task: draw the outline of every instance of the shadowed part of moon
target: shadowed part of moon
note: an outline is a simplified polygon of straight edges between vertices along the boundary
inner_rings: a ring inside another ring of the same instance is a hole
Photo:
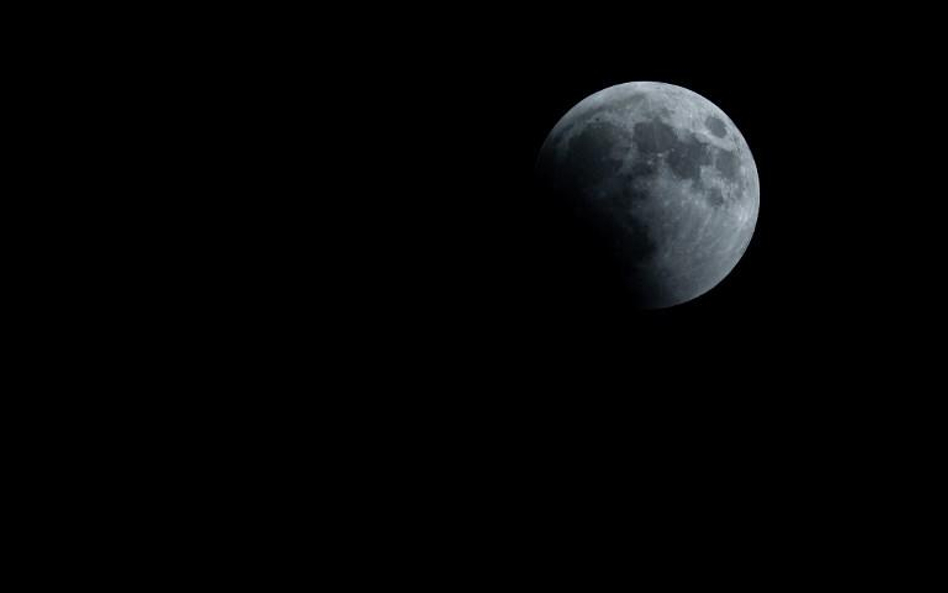
[[[623,133],[619,128],[607,123],[595,122],[588,125],[570,142],[569,149],[570,158],[568,166],[571,176],[578,183],[580,188],[586,187],[614,174],[622,164],[622,157],[613,155],[613,148],[625,142]]]

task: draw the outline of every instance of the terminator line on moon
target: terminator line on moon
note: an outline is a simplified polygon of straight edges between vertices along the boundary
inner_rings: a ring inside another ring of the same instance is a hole
[[[632,306],[648,309],[669,307],[697,298],[721,282],[737,264],[751,241],[759,209],[759,182],[756,167],[747,143],[727,114],[703,97],[682,87],[656,82],[631,82],[607,88],[584,99],[565,114],[546,138],[535,166],[539,185],[565,204],[603,244]]]

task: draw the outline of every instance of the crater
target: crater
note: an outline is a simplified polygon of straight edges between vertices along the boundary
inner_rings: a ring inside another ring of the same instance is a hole
[[[711,207],[716,208],[721,207],[724,203],[724,199],[720,189],[716,187],[711,187],[706,193],[706,197],[708,202]]]
[[[628,96],[619,102],[620,107],[635,107],[642,103],[646,97],[644,93],[635,93]]]
[[[709,116],[705,121],[706,126],[712,134],[720,138],[724,137],[726,134],[726,127],[723,121],[714,116]]]
[[[715,161],[715,167],[724,178],[732,181],[737,178],[739,170],[740,162],[738,155],[735,151],[722,151],[718,151]]]

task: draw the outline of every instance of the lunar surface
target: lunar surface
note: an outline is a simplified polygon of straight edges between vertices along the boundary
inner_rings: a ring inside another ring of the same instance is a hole
[[[669,307],[694,299],[720,283],[737,264],[751,241],[759,209],[759,183],[756,167],[747,143],[730,118],[709,100],[683,87],[653,82],[632,82],[607,88],[584,99],[563,116],[544,141],[536,165],[537,183],[595,235],[631,306],[648,309]]]

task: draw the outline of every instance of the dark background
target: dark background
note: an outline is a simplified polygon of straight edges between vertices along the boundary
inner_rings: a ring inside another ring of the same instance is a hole
[[[122,265],[102,267],[115,284],[99,305],[120,312],[121,334],[105,336],[123,356],[100,360],[124,391],[145,381],[160,394],[134,414],[135,396],[92,412],[132,434],[148,423],[157,424],[156,458],[180,451],[169,473],[192,472],[180,497],[189,506],[200,481],[224,485],[205,501],[233,531],[245,526],[225,510],[236,493],[266,493],[247,506],[295,530],[301,516],[342,520],[336,551],[369,549],[397,564],[412,538],[424,540],[414,560],[430,565],[455,552],[441,543],[468,537],[471,548],[505,554],[506,563],[555,578],[579,545],[608,565],[626,560],[627,540],[671,565],[683,543],[705,559],[729,537],[738,564],[779,565],[761,541],[781,541],[838,564],[846,537],[865,540],[905,523],[937,474],[941,376],[941,78],[935,18],[908,10],[831,14],[824,8],[699,13],[678,4],[662,15],[638,6],[526,10],[358,8],[360,14],[262,14],[233,6],[201,17],[174,14],[147,39],[136,22],[117,29],[149,50],[138,55],[127,40],[95,36],[101,55],[70,54],[77,74],[51,98],[49,111],[81,124],[69,156],[102,141],[109,156],[74,168],[108,184],[109,200],[66,199],[120,237],[69,222]],[[760,215],[751,245],[731,276],[694,302],[663,311],[632,312],[562,216],[534,191],[533,164],[546,134],[570,107],[601,88],[637,79],[684,85],[719,105],[737,125],[753,151],[761,182]],[[111,117],[118,134],[103,135],[98,112]],[[126,450],[132,436],[105,440],[104,448]],[[101,336],[97,316],[88,315],[89,335]],[[87,74],[98,67],[110,87]],[[797,573],[793,555],[782,571]],[[100,286],[86,273],[80,286]]]
[[[705,11],[677,3],[662,15],[638,5],[522,8],[322,7],[301,14],[233,5],[134,15],[76,7],[92,27],[57,8],[36,21],[41,32],[58,19],[67,34],[57,46],[40,34],[18,45],[15,60],[33,76],[23,88],[37,112],[9,116],[28,127],[29,197],[43,213],[15,252],[46,248],[52,257],[29,265],[40,311],[26,316],[34,340],[61,356],[40,358],[29,380],[66,383],[50,397],[33,397],[40,429],[17,441],[17,458],[62,483],[43,489],[51,508],[88,517],[116,516],[124,533],[146,534],[163,550],[196,547],[186,564],[207,565],[219,539],[251,557],[236,573],[230,553],[223,573],[242,575],[269,551],[283,575],[288,564],[343,566],[347,578],[477,579],[583,583],[621,565],[626,582],[649,571],[741,582],[815,580],[810,574],[835,567],[844,582],[890,570],[900,584],[931,556],[932,505],[943,460],[943,109],[940,17],[891,6],[841,14],[798,6]],[[755,157],[761,182],[760,215],[751,245],[729,278],[696,301],[663,311],[632,312],[565,219],[534,189],[533,165],[544,137],[569,107],[605,86],[649,79],[685,86],[719,105],[741,129]],[[50,63],[35,68],[21,57],[43,48]],[[48,445],[52,464],[21,452]],[[98,523],[76,537],[108,533]]]

